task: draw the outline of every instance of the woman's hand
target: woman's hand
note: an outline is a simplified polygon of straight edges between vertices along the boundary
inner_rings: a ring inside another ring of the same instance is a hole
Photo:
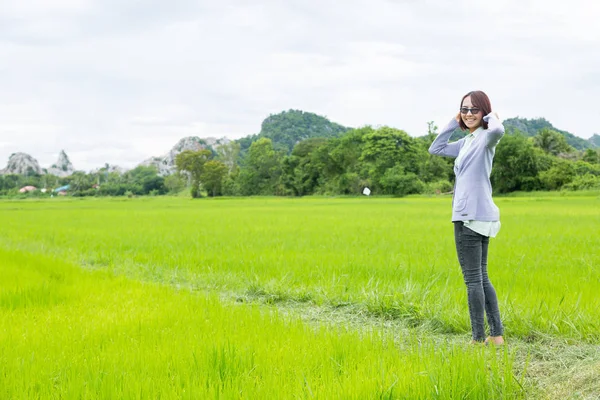
[[[497,112],[490,112],[488,115],[484,116],[484,120],[486,121],[490,119],[489,118],[493,116],[494,117],[499,121],[501,121],[500,120],[499,116]]]
[[[460,123],[461,119],[461,115],[460,110],[455,117],[455,120]]]

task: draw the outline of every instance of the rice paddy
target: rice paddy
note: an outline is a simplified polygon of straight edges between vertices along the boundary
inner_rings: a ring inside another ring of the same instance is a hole
[[[444,398],[593,398],[600,395],[600,387],[592,377],[600,371],[600,270],[600,196],[592,194],[579,197],[521,197],[495,199],[501,210],[502,230],[490,243],[489,272],[498,294],[509,346],[498,348],[470,346],[466,293],[454,251],[449,198],[302,198],[202,199],[162,198],[17,201],[0,201],[0,392],[0,398]]]

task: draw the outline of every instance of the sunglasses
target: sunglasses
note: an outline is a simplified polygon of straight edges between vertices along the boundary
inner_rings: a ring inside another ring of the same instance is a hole
[[[461,113],[465,115],[470,111],[472,115],[475,115],[479,113],[480,111],[480,109],[478,108],[473,108],[461,107],[460,110]]]

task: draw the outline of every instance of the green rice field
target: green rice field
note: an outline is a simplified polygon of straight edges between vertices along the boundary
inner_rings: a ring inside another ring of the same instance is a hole
[[[192,199],[160,197],[109,199],[58,199],[0,202],[0,399],[174,398],[263,399],[429,399],[600,398],[600,231],[600,195],[591,193],[583,196],[538,196],[496,198],[501,211],[502,230],[490,244],[489,273],[498,293],[508,346],[497,348],[471,345],[466,293],[455,254],[449,197],[389,198],[306,198]]]

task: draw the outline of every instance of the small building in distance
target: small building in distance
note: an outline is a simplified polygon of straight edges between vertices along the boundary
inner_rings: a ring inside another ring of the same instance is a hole
[[[23,186],[19,191],[19,193],[25,193],[32,192],[37,190],[37,188],[33,186]]]

